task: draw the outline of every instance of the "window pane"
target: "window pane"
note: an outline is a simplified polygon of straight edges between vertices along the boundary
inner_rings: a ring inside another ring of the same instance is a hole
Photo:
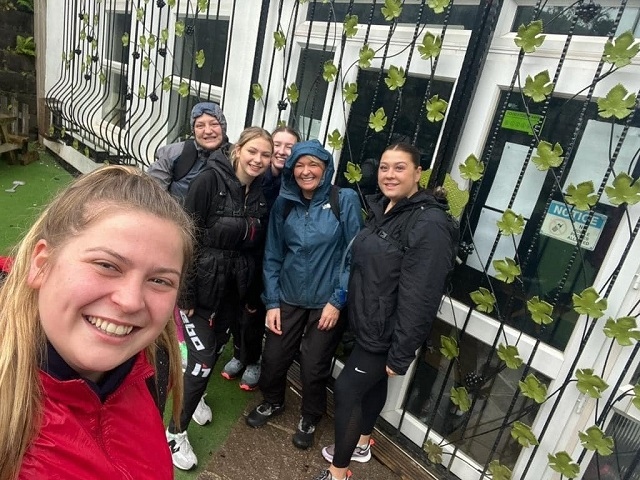
[[[322,77],[324,63],[333,58],[333,52],[308,49],[302,49],[299,63],[296,84],[299,89],[299,101],[292,106],[292,113],[295,123],[295,127],[302,135],[304,139],[319,138],[319,131],[329,84]]]
[[[125,96],[127,89],[126,77],[119,72],[115,71],[109,75],[109,82],[107,86],[108,90],[108,95],[102,107],[103,118],[108,122],[123,129],[126,116],[126,105]]]
[[[110,40],[109,46],[107,49],[107,58],[113,62],[128,63],[129,49],[129,45],[123,47],[122,40],[122,36],[127,32],[129,32],[131,24],[131,14],[122,12],[112,12],[114,11],[108,13],[107,30],[107,36]]]

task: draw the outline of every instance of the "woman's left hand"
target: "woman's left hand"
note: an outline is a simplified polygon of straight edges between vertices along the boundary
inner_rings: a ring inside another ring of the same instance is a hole
[[[386,367],[386,372],[389,377],[397,376],[396,372],[395,372],[390,368],[387,365]]]
[[[328,302],[323,309],[318,325],[318,330],[329,330],[335,327],[338,321],[340,310]]]

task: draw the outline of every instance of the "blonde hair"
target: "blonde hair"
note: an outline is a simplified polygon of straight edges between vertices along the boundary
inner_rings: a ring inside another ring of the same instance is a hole
[[[122,166],[106,166],[79,178],[57,196],[38,218],[16,249],[12,269],[0,290],[0,480],[13,480],[18,474],[23,457],[31,441],[37,433],[41,416],[42,398],[38,372],[45,351],[46,339],[39,320],[38,292],[27,285],[32,253],[38,241],[44,239],[55,253],[68,240],[84,231],[91,223],[116,211],[142,211],[170,221],[178,227],[182,235],[184,259],[181,283],[184,283],[187,268],[193,256],[193,226],[190,219],[177,202],[152,179],[138,169]],[[170,369],[170,387],[173,391],[173,417],[178,421],[182,403],[182,371],[175,324],[171,319],[156,341],[145,350],[148,360],[155,364],[155,350],[160,346],[169,351]]]
[[[264,139],[268,141],[271,147],[272,153],[273,153],[274,146],[272,137],[270,133],[261,127],[251,126],[253,127],[248,127],[243,130],[237,142],[233,146],[230,153],[230,159],[235,172],[237,168],[238,152],[243,147],[249,142],[258,138]]]

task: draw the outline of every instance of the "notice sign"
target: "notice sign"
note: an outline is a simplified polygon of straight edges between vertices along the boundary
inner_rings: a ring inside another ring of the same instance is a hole
[[[556,201],[552,201],[550,205],[542,225],[541,233],[545,235],[573,245],[577,245],[576,234],[580,237],[589,217],[590,211],[580,211],[576,209],[568,209],[563,203]],[[594,250],[606,222],[607,216],[597,213],[593,213],[581,243],[581,247],[591,251]]]
[[[531,114],[529,116],[524,112],[510,110],[506,110],[502,122],[501,127],[507,129],[521,131],[533,135],[532,127],[540,123],[543,117],[541,115]]]

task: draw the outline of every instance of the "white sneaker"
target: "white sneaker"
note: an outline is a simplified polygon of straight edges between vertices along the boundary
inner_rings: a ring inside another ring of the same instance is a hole
[[[199,425],[203,426],[212,421],[212,411],[210,407],[206,404],[204,399],[207,394],[205,393],[201,398],[191,418]]]
[[[170,433],[167,429],[166,436],[171,452],[173,465],[177,468],[183,470],[189,470],[196,466],[197,466],[197,458],[189,442],[186,431],[175,434]]]

